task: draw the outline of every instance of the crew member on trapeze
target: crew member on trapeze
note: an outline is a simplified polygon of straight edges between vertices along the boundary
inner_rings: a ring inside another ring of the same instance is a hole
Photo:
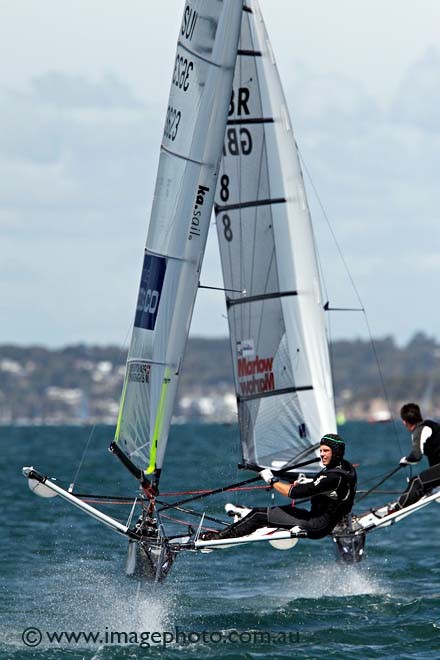
[[[356,490],[356,472],[352,464],[343,459],[345,448],[344,440],[338,434],[325,434],[320,441],[320,456],[324,468],[314,478],[307,478],[303,475],[291,485],[274,476],[270,469],[265,469],[259,473],[264,481],[282,495],[294,499],[311,498],[311,508],[308,510],[291,505],[261,508],[254,508],[240,520],[220,531],[208,531],[199,536],[203,540],[209,540],[247,536],[259,528],[266,527],[288,529],[312,539],[319,539],[331,533],[336,524],[351,511]]]
[[[440,424],[430,420],[423,420],[418,404],[412,403],[407,403],[400,409],[400,415],[404,425],[410,431],[412,438],[412,445],[411,452],[400,460],[400,465],[410,465],[419,462],[424,455],[427,457],[430,467],[411,479],[405,491],[394,504],[390,505],[390,512],[409,506],[419,500],[423,495],[427,494],[435,487],[440,486]]]

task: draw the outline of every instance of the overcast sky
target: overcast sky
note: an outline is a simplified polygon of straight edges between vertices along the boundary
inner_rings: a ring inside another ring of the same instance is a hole
[[[179,24],[184,0],[128,0],[0,0],[0,285],[1,307],[0,342],[59,346],[74,342],[126,344],[133,317]],[[297,142],[368,313],[373,336],[393,335],[402,344],[419,329],[440,339],[439,175],[440,171],[440,2],[436,0],[260,0],[290,107]],[[333,307],[357,304],[318,204],[309,187],[310,199],[329,298]],[[192,335],[226,336],[222,294],[200,291],[192,326]],[[332,336],[351,338],[367,334],[360,314],[332,315]],[[203,284],[221,286],[214,227],[205,258]]]

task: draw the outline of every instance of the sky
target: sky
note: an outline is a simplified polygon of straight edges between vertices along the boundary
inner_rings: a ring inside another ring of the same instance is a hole
[[[131,332],[177,37],[184,0],[130,0],[124,3],[114,0],[0,0],[0,294],[1,304],[0,343],[37,344],[56,347],[78,342],[125,345]],[[296,137],[307,172],[306,180],[328,300],[333,307],[359,306],[349,278],[353,278],[374,337],[392,336],[403,345],[419,330],[440,340],[440,306],[437,293],[440,280],[438,178],[440,171],[440,3],[436,0],[332,0],[260,0],[288,101]],[[200,336],[226,336],[227,328],[222,293],[199,291],[191,333]],[[368,335],[363,314],[331,314],[331,337],[352,339]],[[222,286],[214,226],[208,240],[201,283]],[[341,250],[349,275],[338,255]]]

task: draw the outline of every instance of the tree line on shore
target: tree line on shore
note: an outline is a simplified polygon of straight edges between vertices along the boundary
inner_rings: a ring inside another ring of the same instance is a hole
[[[113,416],[121,393],[127,351],[117,346],[95,346],[81,344],[53,350],[39,346],[0,345],[0,422],[7,423],[22,419],[45,419],[54,414],[72,414],[72,405],[76,414],[96,420]],[[394,413],[401,401],[416,400],[426,407],[425,414],[435,415],[440,409],[440,345],[434,338],[418,332],[405,346],[398,346],[393,337],[375,339],[373,344],[363,339],[333,341],[330,348],[337,408],[348,412],[355,409],[367,411],[369,402],[376,399],[388,401]],[[229,341],[225,339],[190,338],[183,366],[179,394],[183,396],[196,392],[232,391],[232,361]]]

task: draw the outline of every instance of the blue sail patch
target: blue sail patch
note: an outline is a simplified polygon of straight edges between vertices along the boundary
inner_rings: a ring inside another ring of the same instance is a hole
[[[160,257],[149,254],[145,254],[142,273],[134,324],[135,327],[151,330],[154,330],[157,317],[166,268],[166,258]]]

